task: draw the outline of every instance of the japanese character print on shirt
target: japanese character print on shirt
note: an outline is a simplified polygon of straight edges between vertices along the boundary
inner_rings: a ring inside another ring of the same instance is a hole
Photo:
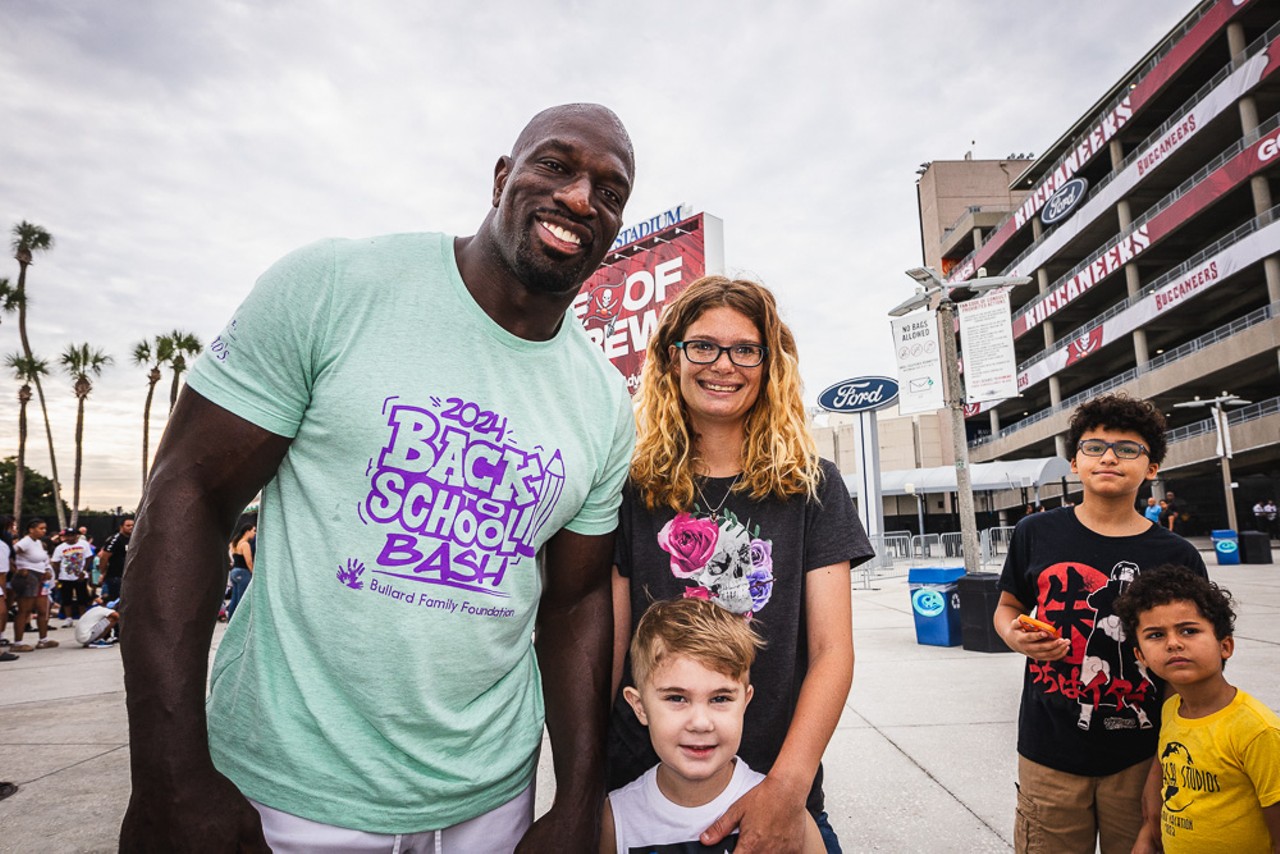
[[[1136,564],[1121,560],[1106,574],[1079,562],[1066,562],[1050,566],[1038,576],[1038,613],[1062,631],[1062,636],[1072,642],[1066,657],[1055,662],[1032,662],[1033,686],[1046,694],[1058,693],[1079,703],[1078,728],[1089,731],[1096,711],[1102,715],[1104,729],[1150,729],[1153,723],[1141,706],[1156,689],[1146,670],[1137,661],[1121,621],[1112,611],[1112,606],[1139,572]]]

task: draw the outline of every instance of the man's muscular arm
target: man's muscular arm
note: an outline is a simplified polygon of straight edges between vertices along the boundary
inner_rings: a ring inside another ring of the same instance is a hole
[[[131,747],[132,796],[121,830],[121,851],[267,851],[257,813],[233,784],[215,770],[209,754],[204,701],[210,643],[228,573],[227,544],[238,515],[277,469],[292,440],[269,433],[186,389],[177,402],[157,454],[129,550],[122,613],[129,629],[121,634]]]
[[[609,702],[613,632],[611,578],[614,535],[587,536],[561,530],[548,542],[545,554],[546,580],[538,615],[536,647],[542,677],[547,727],[552,746],[557,792],[551,810],[528,831],[517,850],[521,852],[560,851],[596,851],[604,796],[604,751]]]

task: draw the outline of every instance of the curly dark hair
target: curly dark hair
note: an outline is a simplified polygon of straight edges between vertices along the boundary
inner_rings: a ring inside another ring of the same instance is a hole
[[[1230,592],[1207,579],[1193,573],[1185,567],[1176,565],[1164,565],[1140,573],[1115,602],[1113,608],[1124,624],[1128,635],[1136,645],[1139,618],[1142,613],[1156,607],[1178,601],[1188,601],[1194,603],[1202,616],[1212,624],[1215,636],[1219,640],[1233,635],[1235,615]]]
[[[1121,393],[1101,395],[1078,406],[1071,417],[1068,429],[1067,446],[1069,458],[1073,457],[1083,434],[1092,429],[1104,429],[1135,432],[1142,436],[1149,451],[1149,458],[1152,463],[1159,464],[1163,462],[1167,448],[1165,436],[1166,424],[1164,416],[1151,401],[1134,398]]]

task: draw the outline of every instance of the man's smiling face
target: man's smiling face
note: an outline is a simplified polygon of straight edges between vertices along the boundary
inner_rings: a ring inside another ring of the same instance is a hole
[[[603,108],[578,107],[549,109],[535,118],[520,136],[510,157],[501,158],[495,174],[493,203],[496,209],[494,232],[503,261],[529,290],[551,293],[574,292],[599,265],[621,227],[624,206],[630,194],[634,167],[629,140],[614,115]]]

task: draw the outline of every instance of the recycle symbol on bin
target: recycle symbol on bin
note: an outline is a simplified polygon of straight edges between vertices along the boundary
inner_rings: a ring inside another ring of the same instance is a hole
[[[912,593],[912,601],[913,607],[917,613],[924,617],[934,617],[940,614],[945,610],[947,602],[945,597],[940,591],[930,588],[921,588]]]

